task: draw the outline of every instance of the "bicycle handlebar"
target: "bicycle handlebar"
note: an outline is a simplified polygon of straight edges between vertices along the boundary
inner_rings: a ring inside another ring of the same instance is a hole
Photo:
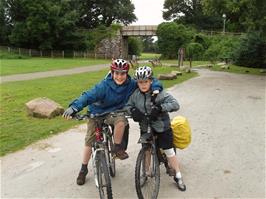
[[[91,118],[102,118],[108,115],[115,116],[120,113],[121,114],[122,114],[127,118],[131,118],[131,117],[127,112],[126,110],[122,109],[119,110],[111,112],[108,112],[93,114],[89,112],[88,112],[85,114],[76,114],[71,118],[79,120],[85,120]]]

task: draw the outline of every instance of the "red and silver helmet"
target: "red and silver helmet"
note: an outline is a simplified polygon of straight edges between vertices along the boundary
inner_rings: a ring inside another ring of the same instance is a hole
[[[113,71],[124,72],[128,72],[129,70],[129,65],[127,61],[123,59],[115,59],[112,61],[111,68],[112,73]]]
[[[137,68],[135,74],[135,79],[138,80],[144,80],[151,79],[153,74],[152,69],[148,66],[144,66]]]

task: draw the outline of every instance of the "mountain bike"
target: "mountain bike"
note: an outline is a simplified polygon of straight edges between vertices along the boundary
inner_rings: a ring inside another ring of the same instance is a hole
[[[171,176],[175,176],[175,172],[168,166],[167,158],[163,150],[158,147],[157,138],[151,128],[150,121],[150,116],[146,115],[145,117],[145,121],[148,125],[147,133],[141,135],[138,141],[138,143],[142,144],[142,147],[138,154],[136,162],[135,171],[135,185],[138,198],[142,199],[146,198],[150,198],[154,199],[158,197],[159,190],[160,184],[160,164],[164,164],[166,169],[166,173]]]
[[[112,127],[106,123],[106,116],[111,114],[115,116],[116,112],[106,113],[95,115],[89,113],[82,115],[75,115],[74,118],[78,120],[84,120],[92,118],[96,120],[95,136],[95,140],[92,145],[92,163],[93,167],[95,184],[99,192],[100,198],[106,198],[110,199],[113,198],[112,193],[112,189],[111,180],[110,176],[114,177],[116,172],[115,164],[115,160],[113,157],[113,153],[112,148],[113,150],[114,141]]]

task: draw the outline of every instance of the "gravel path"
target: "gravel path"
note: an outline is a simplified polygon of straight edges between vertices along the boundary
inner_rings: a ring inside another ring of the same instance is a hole
[[[192,144],[185,150],[177,150],[177,155],[181,163],[183,176],[187,186],[187,192],[179,192],[173,182],[165,173],[164,168],[161,166],[161,181],[159,198],[265,198],[265,87],[266,77],[251,75],[241,75],[222,72],[216,72],[200,69],[200,76],[189,80],[170,89],[170,93],[177,98],[181,106],[179,111],[171,114],[171,117],[178,115],[184,115],[189,119],[192,129]],[[82,125],[68,131],[31,145],[24,150],[2,157],[1,163],[2,187],[1,198],[99,198],[92,176],[92,167],[89,165],[89,173],[86,184],[78,187],[75,182],[80,166],[83,142],[86,126]],[[117,176],[112,181],[114,198],[137,198],[134,183],[134,170],[136,157],[140,147],[137,143],[139,133],[137,124],[130,120],[130,141],[128,151],[130,158],[123,161],[117,161]]]
[[[19,81],[35,79],[50,77],[60,76],[76,74],[80,73],[96,71],[109,67],[110,64],[101,64],[97,65],[84,67],[79,67],[70,69],[58,70],[48,71],[44,72],[40,72],[21,74],[11,75],[5,76],[1,76],[0,81],[0,83],[11,82],[15,81]]]

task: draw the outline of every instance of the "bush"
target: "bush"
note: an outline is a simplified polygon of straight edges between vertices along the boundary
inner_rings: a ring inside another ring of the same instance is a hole
[[[242,66],[250,67],[255,68],[266,68],[266,41],[262,38],[262,34],[261,34],[257,32],[252,32],[254,33],[249,33],[244,37],[241,40],[239,47],[235,50],[233,54],[233,58],[234,64]]]
[[[130,37],[129,36],[128,43],[128,54],[131,55],[135,55],[140,56],[141,53],[143,48],[142,41],[140,38]]]
[[[172,58],[177,58],[177,53],[179,48],[182,47],[186,46],[187,43],[192,39],[193,31],[189,29],[187,29],[184,25],[180,24],[177,24],[173,22],[164,22],[159,25],[157,31],[158,40],[158,44],[159,50],[162,55],[162,57],[167,58],[174,59]]]
[[[240,39],[238,37],[232,36],[226,36],[220,35],[218,36],[211,36],[210,39],[210,43],[209,48],[205,51],[204,55],[204,59],[206,60],[210,60],[212,62],[218,61],[219,60],[232,59],[234,50],[238,47],[240,43]]]
[[[191,58],[193,60],[201,60],[203,56],[204,48],[202,45],[203,44],[197,43],[189,43],[186,48],[186,57]]]

